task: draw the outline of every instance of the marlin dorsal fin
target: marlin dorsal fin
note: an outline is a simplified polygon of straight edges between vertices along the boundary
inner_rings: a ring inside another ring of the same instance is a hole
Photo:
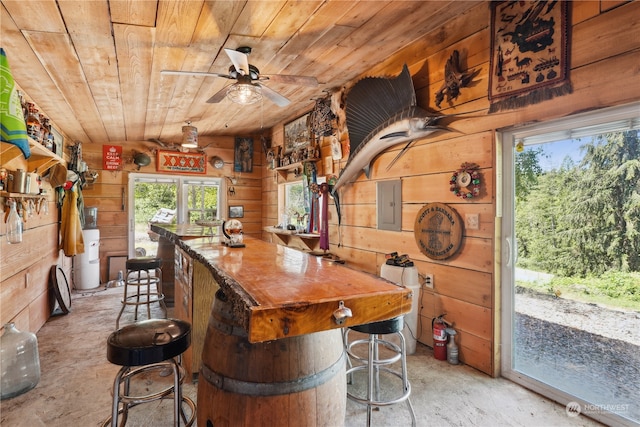
[[[371,168],[371,164],[369,163],[363,170],[368,180],[369,179],[370,179]]]

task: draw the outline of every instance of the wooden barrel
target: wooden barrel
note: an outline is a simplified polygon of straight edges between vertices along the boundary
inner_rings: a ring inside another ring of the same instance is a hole
[[[202,356],[202,363],[198,384],[197,407],[197,426],[202,427],[252,426],[344,426],[346,406],[346,372],[342,337],[339,329],[260,343],[249,343],[245,330],[236,321],[223,294],[219,291],[214,302],[208,324]]]

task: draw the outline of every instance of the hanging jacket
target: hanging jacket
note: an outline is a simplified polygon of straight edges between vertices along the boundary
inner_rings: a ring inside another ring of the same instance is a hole
[[[61,236],[60,247],[64,252],[65,256],[73,256],[84,252],[84,243],[78,205],[79,192],[80,192],[78,185],[73,185],[70,190],[66,190],[62,206],[60,236]]]

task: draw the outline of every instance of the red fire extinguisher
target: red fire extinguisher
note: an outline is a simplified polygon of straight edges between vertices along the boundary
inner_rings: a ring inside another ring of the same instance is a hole
[[[447,335],[446,330],[447,326],[443,317],[446,314],[443,314],[432,320],[433,340],[433,345],[434,355],[435,359],[440,360],[447,360]]]

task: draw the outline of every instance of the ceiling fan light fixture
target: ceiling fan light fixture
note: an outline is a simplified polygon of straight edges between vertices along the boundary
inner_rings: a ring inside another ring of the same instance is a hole
[[[261,100],[262,98],[260,87],[251,83],[242,83],[238,82],[229,86],[226,93],[227,96],[232,102],[243,105],[248,105],[253,104]]]
[[[186,121],[187,125],[182,127],[182,141],[181,146],[185,148],[198,148],[198,141],[197,128],[191,125],[191,121]]]

